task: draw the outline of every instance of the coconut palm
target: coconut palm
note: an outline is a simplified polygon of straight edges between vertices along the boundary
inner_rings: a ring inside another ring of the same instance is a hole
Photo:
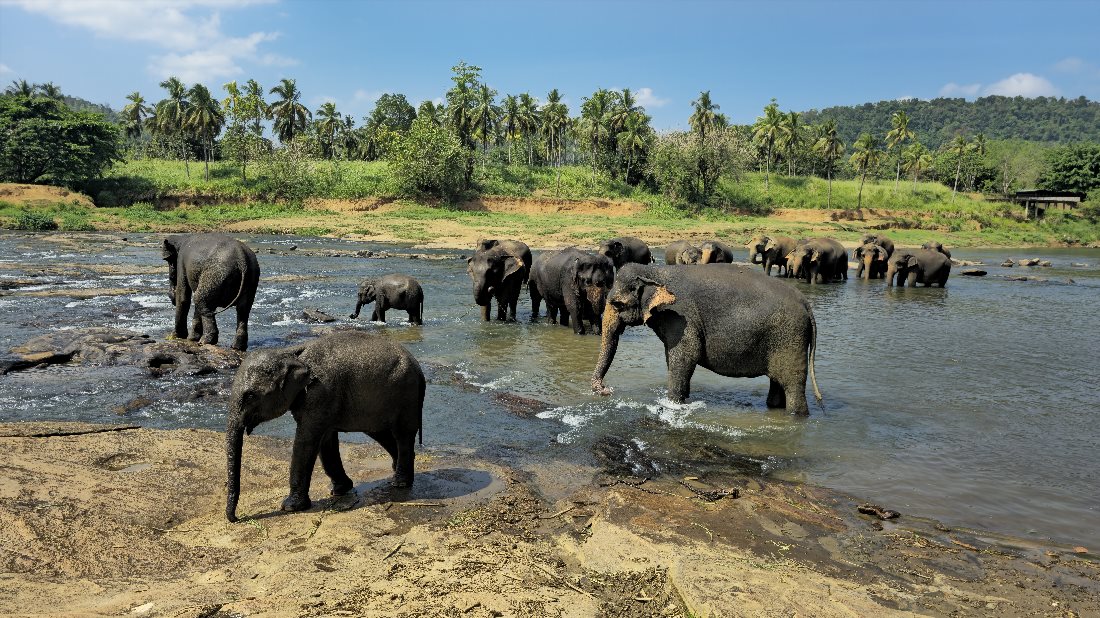
[[[815,148],[825,161],[827,173],[829,190],[829,207],[832,207],[832,173],[835,162],[845,153],[845,146],[838,134],[835,120],[827,119],[821,127],[821,136],[815,144]]]
[[[770,188],[770,165],[775,144],[782,130],[783,116],[778,110],[777,104],[774,99],[764,109],[764,116],[757,118],[753,138],[758,145],[766,149],[766,193]]]
[[[803,129],[800,123],[800,114],[790,110],[787,114],[781,114],[781,120],[779,134],[777,138],[777,145],[784,151],[788,164],[788,176],[793,176],[793,164],[797,153],[804,141]]]
[[[519,100],[517,96],[513,95],[506,95],[501,105],[500,127],[504,138],[508,143],[508,160],[509,166],[512,162],[512,149],[511,142],[515,141],[521,134],[521,122]]]
[[[343,121],[340,125],[338,133],[339,137],[338,141],[341,149],[341,156],[346,159],[351,159],[357,157],[358,145],[358,133],[355,129],[355,121],[350,114],[343,117]]]
[[[127,137],[134,139],[140,138],[143,132],[144,127],[151,117],[152,113],[152,109],[147,106],[144,99],[136,90],[125,98],[131,102],[123,108],[121,112]]]
[[[527,145],[528,155],[528,165],[533,165],[533,137],[539,133],[542,119],[537,100],[528,93],[522,93],[519,97],[519,108],[520,130],[524,137]]]
[[[628,182],[632,165],[636,159],[635,155],[643,151],[648,143],[649,131],[649,117],[642,113],[634,113],[627,117],[624,129],[617,136],[618,146],[627,152],[627,164],[623,182]]]
[[[710,90],[700,92],[699,98],[692,102],[693,112],[689,119],[689,124],[692,130],[698,134],[701,141],[705,141],[707,132],[719,125],[719,115],[716,110],[720,109],[720,106],[712,102],[710,96]]]
[[[44,97],[56,100],[61,100],[62,96],[62,92],[58,86],[52,82],[47,82],[43,84],[38,84],[34,87],[40,95]]]
[[[156,132],[172,140],[182,142],[181,152],[185,165],[185,174],[189,179],[189,156],[185,142],[184,129],[190,105],[185,85],[177,78],[173,76],[161,82],[159,86],[167,91],[168,96],[156,104],[154,111],[153,125]]]
[[[592,174],[594,178],[599,162],[599,156],[607,147],[611,137],[610,123],[609,119],[615,97],[611,91],[601,88],[594,92],[592,96],[584,99],[581,108],[581,116],[579,128],[591,151]]]
[[[983,133],[980,132],[975,135],[971,150],[976,157],[979,165],[984,161],[988,146],[987,139]],[[976,177],[976,168],[971,168],[970,184],[971,188],[974,188]]]
[[[912,190],[915,191],[917,182],[920,175],[932,167],[933,162],[933,158],[931,154],[925,146],[917,142],[906,148],[904,154],[904,168],[906,172],[912,175],[913,181],[913,186]]]
[[[611,133],[616,135],[624,130],[628,118],[633,114],[640,113],[644,113],[644,109],[638,105],[632,92],[629,88],[625,88],[615,94],[615,101],[613,104],[609,119]]]
[[[341,114],[336,108],[335,103],[330,101],[322,104],[318,110],[316,115],[317,119],[315,125],[322,142],[323,157],[330,158],[334,157],[335,153],[335,140],[337,132],[342,123]]]
[[[444,116],[445,110],[442,104],[436,105],[433,101],[427,100],[422,102],[418,108],[417,113],[417,118],[425,118],[436,127],[440,127],[444,122]]]
[[[958,134],[948,147],[948,151],[956,156],[957,160],[957,167],[952,194],[952,202],[954,201],[957,190],[960,173],[964,158],[972,146],[964,136]]]
[[[12,95],[18,95],[30,97],[34,96],[35,92],[35,88],[31,83],[24,79],[20,80],[13,80],[12,82],[5,91],[5,94]]]
[[[473,136],[480,137],[482,144],[483,151],[488,149],[489,144],[495,140],[502,108],[495,104],[496,91],[491,89],[486,84],[481,84],[476,93],[470,120]]]
[[[860,175],[860,186],[859,190],[857,208],[861,208],[862,200],[862,191],[868,172],[877,166],[881,158],[882,152],[879,148],[879,144],[876,138],[869,133],[863,133],[853,145],[853,153],[850,158]]]
[[[546,141],[546,147],[547,159],[560,167],[561,161],[561,155],[563,151],[562,142],[569,123],[568,107],[561,102],[562,96],[556,88],[548,93],[547,101],[540,110],[543,121],[541,129]]]
[[[283,78],[278,85],[269,89],[269,94],[274,94],[278,96],[279,100],[272,102],[268,108],[269,115],[274,121],[274,131],[281,143],[286,143],[292,140],[295,135],[305,130],[312,117],[311,112],[300,102],[301,94],[296,85],[296,80]]]
[[[902,151],[901,146],[907,140],[911,140],[915,138],[915,134],[908,127],[910,120],[906,112],[899,110],[892,115],[891,120],[893,128],[886,135],[886,141],[888,150],[897,150],[897,167],[894,192],[896,193],[900,179],[900,174],[902,162]]]
[[[254,79],[249,79],[246,83],[244,91],[245,100],[248,101],[251,108],[251,127],[256,136],[262,137],[263,131],[262,120],[270,118],[268,107],[264,99],[265,94],[261,85]]]
[[[195,84],[187,93],[190,103],[184,122],[184,127],[194,132],[202,143],[204,151],[205,179],[210,180],[209,163],[213,154],[214,139],[224,126],[225,118],[219,102],[203,84]]]

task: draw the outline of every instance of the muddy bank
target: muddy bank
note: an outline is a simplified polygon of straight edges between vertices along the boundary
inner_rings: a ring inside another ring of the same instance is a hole
[[[538,466],[514,467],[495,460],[421,451],[415,488],[405,493],[387,489],[389,458],[374,444],[343,445],[345,465],[357,484],[354,496],[328,499],[322,472],[315,473],[312,511],[287,515],[276,510],[285,493],[290,444],[285,440],[252,437],[246,440],[240,524],[225,523],[223,434],[200,430],[164,431],[72,423],[0,424],[0,607],[4,614],[179,616],[593,616],[890,615],[897,614],[1082,616],[1100,611],[1100,572],[1095,555],[980,536],[906,516],[886,521],[858,514],[851,499],[813,487],[769,481],[747,475],[646,481],[597,471],[589,484],[553,491]]]

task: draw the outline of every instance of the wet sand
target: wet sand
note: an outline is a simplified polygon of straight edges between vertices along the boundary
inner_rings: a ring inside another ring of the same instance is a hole
[[[563,484],[561,472],[526,463],[520,468],[492,458],[426,454],[418,458],[416,487],[407,493],[388,489],[389,459],[373,444],[343,444],[344,464],[357,483],[355,496],[327,498],[327,481],[318,466],[313,485],[314,508],[292,515],[276,510],[286,492],[289,441],[262,437],[246,438],[239,524],[224,521],[225,436],[206,430],[159,430],[73,423],[9,423],[0,425],[0,613],[13,615],[248,616],[809,616],[968,615],[1085,616],[1100,613],[1100,566],[1094,554],[957,530],[906,515],[886,521],[857,513],[858,501],[828,490],[747,476],[649,480],[579,469],[564,477],[589,480]]]

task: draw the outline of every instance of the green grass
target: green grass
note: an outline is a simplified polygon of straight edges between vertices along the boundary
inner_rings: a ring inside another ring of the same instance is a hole
[[[87,207],[63,202],[45,206],[23,206],[0,200],[0,228],[40,231],[54,230],[69,231],[91,231],[96,229],[93,222],[95,212]]]

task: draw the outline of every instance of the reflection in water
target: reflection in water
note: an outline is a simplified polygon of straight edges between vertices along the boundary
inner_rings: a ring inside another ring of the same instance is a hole
[[[530,324],[530,302],[522,295],[517,323],[482,322],[471,300],[470,281],[458,252],[425,252],[450,256],[440,261],[302,256],[307,251],[382,249],[371,244],[303,238],[254,237],[264,275],[249,330],[254,348],[288,345],[331,327],[306,323],[301,311],[309,306],[339,317],[334,327],[383,331],[404,344],[420,359],[430,377],[425,416],[426,449],[476,454],[519,464],[534,459],[624,465],[627,472],[695,473],[746,470],[824,484],[906,511],[942,518],[953,523],[1080,542],[1094,534],[1099,515],[1095,362],[1100,335],[1100,250],[959,251],[961,259],[985,261],[986,278],[953,277],[946,288],[887,288],[881,280],[818,285],[792,282],[813,304],[819,328],[817,375],[826,400],[806,420],[764,407],[767,379],[730,379],[697,369],[687,405],[666,402],[663,347],[648,328],[630,328],[624,333],[608,381],[617,389],[612,397],[598,399],[588,391],[601,339],[544,322]],[[171,307],[164,301],[165,275],[137,269],[162,266],[155,236],[130,237],[138,243],[99,243],[87,253],[44,246],[32,237],[0,234],[0,283],[46,269],[34,287],[45,290],[132,286],[136,294],[87,298],[0,297],[0,344],[4,349],[51,329],[111,325],[162,337],[171,328]],[[130,367],[56,367],[0,377],[0,419],[77,419],[103,422],[132,421],[155,427],[224,428],[224,380],[217,376],[150,378]],[[347,320],[359,280],[399,271],[419,279],[426,291],[424,327],[409,326],[400,311],[386,325]],[[511,412],[492,396],[503,392],[544,403],[535,417]],[[1000,268],[1005,257],[1052,259],[1050,269]],[[294,427],[289,415],[262,428],[268,434],[289,435]],[[149,406],[114,411],[142,395],[154,400]],[[1043,276],[1050,281],[1006,281],[1005,274]],[[297,253],[270,254],[291,244],[299,245]],[[232,311],[221,316],[223,331],[231,328]],[[101,264],[130,269],[106,273]]]

